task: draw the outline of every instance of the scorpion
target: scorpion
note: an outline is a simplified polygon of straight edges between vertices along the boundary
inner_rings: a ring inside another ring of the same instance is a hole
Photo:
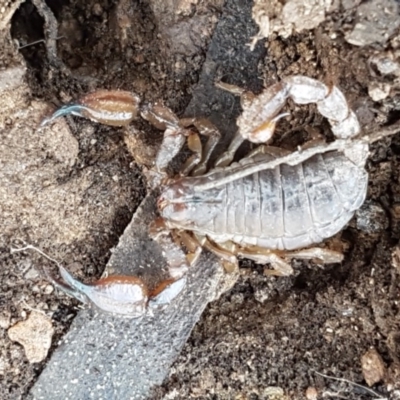
[[[162,282],[151,292],[138,277],[111,276],[88,286],[79,282],[59,265],[62,281],[49,277],[57,286],[78,300],[95,305],[102,310],[125,316],[137,317],[143,314],[148,306],[165,306],[178,296],[185,284],[185,275],[188,269],[198,258],[203,248],[215,253],[222,261],[227,271],[237,269],[239,257],[271,265],[270,274],[285,276],[292,274],[291,259],[317,259],[324,263],[337,263],[343,261],[343,254],[334,250],[313,246],[331,237],[343,229],[363,203],[367,194],[368,176],[365,166],[369,153],[369,144],[394,132],[360,136],[361,129],[356,114],[351,110],[343,93],[337,86],[329,86],[315,79],[303,76],[290,76],[255,95],[238,87],[224,83],[216,83],[219,87],[241,97],[242,112],[237,121],[238,129],[227,151],[218,158],[213,168],[207,169],[211,155],[220,137],[218,130],[204,118],[179,118],[162,103],[142,104],[138,95],[124,91],[100,90],[85,96],[74,103],[63,106],[41,122],[46,125],[58,117],[71,114],[113,126],[126,126],[139,115],[157,128],[164,131],[163,141],[157,154],[154,167],[147,173],[150,186],[154,188],[161,187],[157,202],[159,217],[150,227],[150,236],[159,243],[164,251],[170,278]],[[336,139],[330,143],[311,143],[293,152],[266,145],[272,138],[278,120],[288,114],[281,112],[289,98],[298,105],[315,104],[319,113],[326,118]],[[185,162],[178,177],[170,177],[167,172],[168,165],[186,143],[193,154]],[[236,151],[245,139],[259,145],[238,162],[233,162]],[[177,250],[177,243],[186,247],[186,254]],[[199,135],[207,137],[204,148]]]

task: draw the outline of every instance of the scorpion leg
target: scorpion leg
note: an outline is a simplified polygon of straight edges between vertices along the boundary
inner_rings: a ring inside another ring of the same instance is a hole
[[[179,230],[172,230],[171,233],[172,237],[179,246],[184,245],[189,253],[185,256],[190,266],[194,264],[198,259],[201,253],[202,249],[199,241],[186,231]]]
[[[257,96],[252,92],[247,90],[240,87],[239,86],[218,81],[219,82],[215,82],[215,86],[232,94],[236,96],[240,96],[240,98],[241,104],[243,108],[250,104],[255,98]]]
[[[266,269],[264,272],[269,275],[282,276],[288,276],[293,274],[293,270],[290,264],[285,261],[282,257],[285,253],[278,251],[265,249],[257,246],[253,246],[249,247],[241,248],[237,251],[239,256],[250,259],[254,261],[259,264],[264,264],[269,263],[274,269]]]
[[[229,165],[233,160],[235,154],[238,149],[245,140],[245,138],[241,135],[239,131],[237,131],[234,136],[227,150],[219,157],[218,158],[215,164],[215,167],[224,167]]]
[[[213,253],[222,260],[222,264],[226,272],[232,273],[238,270],[238,262],[237,258],[235,254],[235,250],[237,246],[233,242],[219,243],[215,243],[208,238],[208,237],[197,234],[195,235],[199,241],[202,246],[208,250]]]
[[[201,135],[208,137],[208,139],[204,147],[200,153],[201,157],[197,164],[198,165],[192,164],[192,168],[191,175],[196,176],[200,175],[206,172],[208,162],[212,153],[220,139],[221,136],[219,130],[208,120],[204,118],[199,118],[193,117],[191,118],[184,118],[180,120],[180,124],[184,127],[195,126]]]
[[[245,139],[241,136],[239,132],[236,132],[234,137],[227,151],[222,154],[218,159],[215,166],[223,167],[229,165],[232,161],[236,152]],[[264,145],[260,145],[254,149],[249,152],[242,160],[250,159],[260,154],[268,154],[274,157],[274,158],[288,155],[290,152],[286,150],[277,147]]]
[[[277,158],[281,157],[286,156],[291,153],[290,152],[290,151],[280,148],[272,146],[264,145],[260,145],[254,149],[249,152],[243,159],[244,160],[253,158],[260,154],[267,155],[271,156],[271,158]]]
[[[155,165],[157,172],[164,172],[172,159],[177,155],[185,143],[186,137],[188,135],[187,130],[181,127],[178,118],[173,111],[159,102],[143,106],[140,115],[158,129],[164,131],[164,137],[156,158]]]
[[[198,175],[204,173],[206,169],[206,165],[214,149],[220,138],[220,134],[216,127],[206,119],[193,117],[180,119],[167,107],[158,102],[154,104],[143,107],[141,113],[142,117],[159,129],[164,130],[164,138],[157,155],[155,164],[158,171],[164,171],[170,162],[178,153],[184,145],[186,138],[189,149],[194,153],[185,163],[180,174],[184,176],[191,173]],[[208,137],[207,142],[203,150],[199,135],[190,129],[190,125],[198,129],[199,134]]]
[[[307,260],[318,259],[322,264],[338,263],[342,262],[344,257],[342,253],[340,252],[324,248],[314,247],[316,248],[309,248],[291,252],[284,253],[286,258],[295,258]]]
[[[180,246],[176,241],[176,236],[172,237],[162,218],[158,218],[149,226],[149,234],[151,238],[157,242],[160,246],[166,259],[168,260],[168,270],[169,276],[176,280],[182,278],[187,273],[189,265],[188,261]]]
[[[193,153],[185,162],[180,172],[180,176],[186,176],[190,174],[193,170],[200,162],[202,158],[202,154],[203,150],[200,138],[198,134],[191,132],[187,139],[187,143],[188,147]]]
[[[234,242],[215,243],[206,236],[192,232],[194,236],[191,236],[187,231],[179,231],[173,230],[171,233],[178,246],[183,243],[190,253],[186,257],[190,265],[192,265],[198,260],[203,248],[207,249],[221,259],[224,267],[227,272],[235,272],[238,268],[238,262],[235,254],[237,246]]]
[[[274,270],[265,270],[265,273],[269,275],[286,276],[291,275],[293,271],[292,267],[282,258],[289,259],[294,259],[292,258],[307,260],[318,259],[322,264],[339,263],[343,261],[343,254],[339,252],[328,249],[315,247],[316,248],[309,248],[290,252],[286,251],[285,252],[265,249],[257,246],[250,247],[247,247],[243,249],[239,249],[238,254],[243,257],[250,259],[258,263],[270,263]]]

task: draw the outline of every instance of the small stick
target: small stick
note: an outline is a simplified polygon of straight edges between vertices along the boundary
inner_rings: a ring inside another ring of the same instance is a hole
[[[48,280],[56,287],[65,293],[71,296],[76,298],[74,289],[65,283],[54,277],[47,271],[47,269],[42,267],[41,270],[43,271],[46,278]],[[19,248],[11,248],[10,253],[12,254],[23,251],[29,250],[33,250],[37,252],[44,257],[53,262],[57,265],[60,274],[63,269],[64,269],[57,260],[54,259],[39,249],[32,245],[26,245],[25,247]]]
[[[46,41],[46,39],[40,39],[35,41],[34,41],[18,47],[18,50],[28,47],[33,46],[35,45],[43,42],[44,44]],[[56,37],[55,40],[58,40],[64,37],[65,36],[58,36],[60,37]]]
[[[385,397],[380,397],[380,394],[371,389],[368,388],[364,386],[351,381],[344,378],[339,378],[327,375],[324,374],[312,369],[312,371],[316,373],[316,374],[328,379],[336,380],[337,381],[344,382],[363,389],[364,390],[377,397],[375,400],[389,400]]]
[[[26,245],[25,247],[19,248],[10,248],[10,253],[12,254],[28,250],[33,250],[37,252],[49,260],[53,262],[59,267],[60,267],[60,263],[54,259],[49,256],[45,253],[39,249],[32,245]]]
[[[45,30],[45,40],[47,55],[49,61],[52,65],[62,69],[64,73],[69,73],[69,70],[64,64],[57,56],[57,49],[58,27],[58,23],[52,11],[49,7],[44,0],[32,0],[32,2],[36,8],[38,12],[45,22],[44,26]]]

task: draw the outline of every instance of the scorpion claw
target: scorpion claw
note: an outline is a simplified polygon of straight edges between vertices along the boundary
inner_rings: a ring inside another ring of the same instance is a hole
[[[167,305],[179,295],[182,291],[186,283],[186,277],[183,277],[177,280],[170,279],[162,282],[154,289],[150,296],[149,307],[156,307],[160,306]]]
[[[71,115],[87,118],[96,122],[111,126],[127,126],[132,120],[136,118],[139,111],[140,99],[136,94],[126,91],[112,90],[99,90],[83,97],[75,103],[64,106],[57,110],[49,117],[44,119],[40,125],[43,126],[62,116]]]
[[[71,105],[66,105],[62,107],[55,111],[52,115],[48,117],[43,119],[40,125],[40,127],[42,127],[52,122],[56,119],[63,116],[70,115],[83,116],[83,114],[82,110],[84,107],[80,105],[76,104],[69,104]]]
[[[138,317],[144,314],[148,299],[148,292],[147,287],[140,278],[132,276],[111,276],[100,280],[91,285],[85,285],[71,277],[75,286],[76,290],[86,296],[92,304],[103,311],[129,317]]]
[[[107,278],[101,279],[93,284],[84,284],[76,279],[63,267],[59,265],[59,271],[62,281],[55,278],[46,272],[47,277],[55,286],[68,295],[75,298],[85,304],[91,304],[103,311],[128,317],[139,317],[144,313],[148,299],[148,293],[146,285],[140,278],[132,276],[111,276]]]
[[[45,271],[46,276],[49,281],[57,288],[71,297],[75,298],[86,305],[89,301],[89,300],[85,294],[78,290],[74,286],[70,286],[68,282],[72,282],[73,281],[79,283],[79,282],[74,280],[74,279],[63,267],[59,266],[59,270],[60,274],[63,278],[63,281],[58,279],[51,274],[46,270]]]
[[[135,318],[143,315],[148,305],[153,308],[167,305],[177,297],[182,291],[186,283],[186,277],[182,277],[178,279],[168,279],[161,282],[149,295],[147,287],[140,278],[132,276],[111,276],[107,278],[101,279],[93,284],[85,284],[77,280],[63,267],[59,265],[59,271],[63,281],[61,281],[47,274],[48,279],[58,288],[69,296],[73,297],[86,304],[91,304],[103,311],[127,317],[131,317]]]
[[[53,282],[57,282],[59,284],[56,286],[67,294],[75,298],[84,303],[89,303],[89,297],[87,296],[88,286],[77,280],[63,267],[59,264],[59,271],[62,281],[58,281],[53,278]]]

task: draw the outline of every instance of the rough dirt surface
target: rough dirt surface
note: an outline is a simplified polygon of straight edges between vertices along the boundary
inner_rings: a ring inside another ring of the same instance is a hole
[[[244,36],[249,44],[259,28],[251,21],[251,3],[243,0],[210,1],[139,1],[50,1],[0,2],[0,164],[0,262],[0,399],[24,399],[45,363],[30,364],[20,344],[10,341],[7,330],[35,310],[43,312],[53,320],[53,350],[76,314],[76,303],[58,292],[50,293],[41,272],[52,265],[34,254],[10,253],[10,247],[26,242],[37,245],[63,264],[76,276],[87,281],[100,276],[110,253],[144,195],[145,188],[137,153],[128,151],[138,143],[146,145],[141,156],[160,138],[160,134],[139,121],[129,133],[77,119],[60,121],[45,130],[37,131],[39,120],[54,107],[96,88],[121,88],[137,92],[147,101],[161,99],[180,115],[187,108],[206,68],[206,54],[212,51],[216,78],[258,91],[288,75],[303,74],[340,85],[365,130],[396,122],[400,115],[399,87],[400,37],[398,28],[365,47],[345,41],[362,19],[361,11],[379,9],[381,1],[366,1],[358,8],[358,2],[343,1],[314,29],[282,38],[273,34],[256,45],[261,57],[240,58]],[[252,399],[285,398],[323,398],[369,399],[377,396],[400,399],[400,252],[397,247],[400,237],[400,140],[398,135],[375,144],[368,165],[370,179],[367,204],[339,237],[346,250],[343,264],[323,267],[294,261],[295,275],[286,279],[263,276],[263,267],[243,261],[241,277],[234,288],[209,306],[162,387],[156,388],[151,398]],[[292,116],[279,124],[276,143],[290,149],[308,137],[304,128],[310,126],[325,134],[329,127],[312,109],[288,105]],[[384,379],[374,385],[375,396],[363,387],[319,375],[345,379],[366,387],[360,359],[373,346],[385,363]],[[208,117],[219,110],[205,100],[204,116]],[[47,7],[51,7],[54,19],[42,19]],[[237,99],[231,99],[232,114],[239,112]],[[213,35],[218,33],[222,46],[216,51]],[[233,23],[240,14],[247,25]],[[381,20],[375,29],[382,35]],[[397,14],[397,7],[385,8]]]

